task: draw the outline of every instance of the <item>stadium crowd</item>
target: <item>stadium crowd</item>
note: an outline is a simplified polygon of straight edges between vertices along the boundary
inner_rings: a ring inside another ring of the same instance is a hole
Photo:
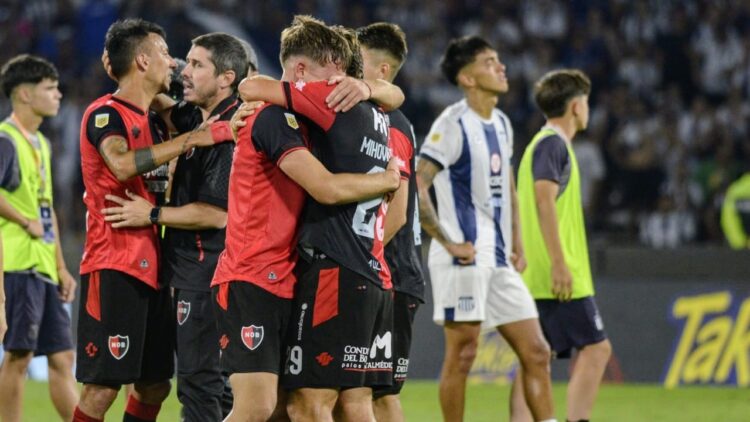
[[[724,243],[719,223],[720,206],[726,187],[743,173],[742,163],[750,159],[747,118],[750,111],[750,6],[747,2],[707,1],[660,2],[656,1],[575,1],[531,0],[523,2],[408,0],[367,0],[354,4],[337,0],[267,2],[244,8],[240,1],[164,1],[157,10],[144,1],[92,0],[32,0],[0,4],[0,61],[24,51],[50,58],[58,67],[64,96],[61,111],[45,130],[55,139],[56,193],[64,206],[60,217],[67,232],[79,238],[83,232],[82,186],[78,163],[79,123],[86,101],[113,87],[99,64],[103,36],[109,24],[119,17],[139,16],[161,24],[169,35],[170,51],[177,57],[184,57],[194,36],[219,28],[234,28],[245,33],[262,57],[263,72],[277,74],[278,34],[294,13],[310,13],[329,22],[343,22],[354,28],[379,19],[397,23],[405,29],[410,45],[409,59],[396,82],[406,93],[405,113],[411,117],[420,141],[438,112],[461,95],[440,76],[438,62],[441,49],[451,37],[476,32],[497,45],[510,79],[510,91],[499,106],[509,114],[517,130],[516,161],[529,138],[542,125],[542,116],[534,109],[530,94],[531,84],[548,69],[563,66],[580,68],[592,77],[592,125],[576,144],[585,177],[583,192],[589,223],[595,236],[616,242],[638,240],[659,248],[694,242]],[[9,106],[4,100],[0,105],[4,114]]]

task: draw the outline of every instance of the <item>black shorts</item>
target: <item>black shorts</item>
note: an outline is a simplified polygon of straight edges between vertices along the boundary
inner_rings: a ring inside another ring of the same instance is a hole
[[[419,299],[409,294],[396,291],[394,296],[393,315],[393,360],[394,364],[393,383],[390,387],[386,386],[373,389],[373,398],[376,399],[388,395],[395,395],[399,394],[407,378],[408,373],[410,349],[412,338],[412,327],[415,316],[420,304]]]
[[[545,337],[550,344],[554,358],[569,358],[573,348],[579,350],[588,345],[599,343],[607,338],[604,328],[602,319],[592,295],[584,298],[575,299],[569,302],[562,302],[552,299],[536,300],[536,304],[539,314],[539,318]]]
[[[391,385],[393,376],[392,347],[392,318],[393,306],[392,291],[383,290],[373,284],[364,277],[345,268],[328,259],[318,259],[309,264],[301,264],[305,267],[298,282],[287,340],[289,347],[282,384],[286,389],[310,388],[347,388],[385,386]]]
[[[4,274],[5,278],[4,282],[6,318],[8,329],[2,343],[5,350],[10,351],[33,351],[35,356],[46,355],[73,349],[70,317],[59,297],[58,286],[46,280],[39,275],[31,272],[9,272]]]
[[[213,306],[219,330],[219,345],[222,351],[221,361],[222,369],[229,374],[263,372],[279,374],[284,362],[284,342],[291,310],[292,300],[279,297],[252,283],[237,281],[212,287]],[[222,294],[226,295],[223,300],[219,300]],[[226,309],[220,304],[226,304]]]
[[[169,288],[155,290],[136,278],[121,272],[112,270],[100,270],[81,276],[81,291],[77,332],[77,361],[76,377],[80,383],[114,386],[136,382],[159,382],[169,380],[174,372],[175,320]]]

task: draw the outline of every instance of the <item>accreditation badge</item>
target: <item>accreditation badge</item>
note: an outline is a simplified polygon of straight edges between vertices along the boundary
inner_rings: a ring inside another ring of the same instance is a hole
[[[51,204],[49,200],[45,199],[39,199],[39,211],[40,221],[42,225],[43,229],[43,233],[42,240],[46,243],[53,243],[55,240],[52,210]]]

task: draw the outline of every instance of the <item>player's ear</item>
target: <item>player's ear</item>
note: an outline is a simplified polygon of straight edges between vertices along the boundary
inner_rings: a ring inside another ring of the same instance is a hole
[[[295,63],[294,68],[294,72],[295,80],[297,80],[304,79],[306,75],[307,69],[305,64],[303,61],[299,61]]]
[[[379,67],[380,75],[381,73],[381,78],[386,79],[390,74],[391,70],[391,66],[390,64],[386,62],[382,62]]]
[[[11,98],[16,100],[23,104],[27,104],[31,102],[32,92],[32,85],[28,83],[24,83],[19,85],[15,88],[11,94]]]
[[[224,72],[219,76],[219,86],[222,88],[226,88],[231,86],[236,79],[236,75],[234,71],[232,70],[228,70]]]
[[[581,112],[581,97],[572,97],[568,102],[568,110],[570,110],[570,114],[573,116],[578,117],[578,116]]]
[[[136,54],[135,59],[136,66],[138,70],[145,71],[148,67],[150,60],[149,55],[142,51]]]
[[[456,77],[457,85],[460,87],[473,87],[475,84],[475,78],[463,71],[460,71]]]

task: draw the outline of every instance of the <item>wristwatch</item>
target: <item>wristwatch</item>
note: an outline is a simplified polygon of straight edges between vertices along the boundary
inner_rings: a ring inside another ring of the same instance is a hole
[[[151,223],[155,225],[159,223],[159,219],[161,208],[162,207],[153,207],[150,213],[149,219]]]

